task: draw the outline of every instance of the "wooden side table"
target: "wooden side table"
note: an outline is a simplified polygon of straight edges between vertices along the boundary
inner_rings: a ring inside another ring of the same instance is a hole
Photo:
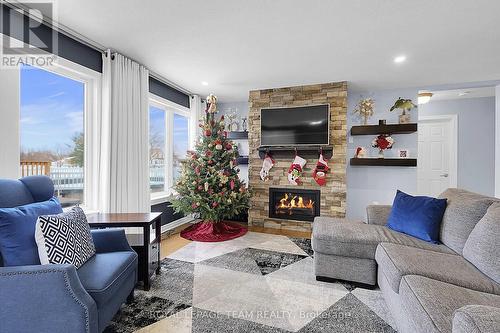
[[[142,233],[142,245],[133,245],[132,248],[138,253],[138,280],[143,282],[144,286],[144,290],[150,290],[151,277],[155,274],[160,274],[161,232],[161,213],[156,212],[154,213],[104,213],[90,214],[86,217],[91,228],[122,228],[139,227],[143,228]],[[151,226],[155,225],[155,234],[153,239],[151,239]]]

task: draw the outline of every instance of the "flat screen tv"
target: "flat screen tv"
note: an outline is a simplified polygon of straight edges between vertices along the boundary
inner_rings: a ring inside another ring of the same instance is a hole
[[[329,105],[317,105],[315,106],[294,107],[286,108],[265,108],[261,109],[261,146],[290,146],[313,145],[329,145]]]

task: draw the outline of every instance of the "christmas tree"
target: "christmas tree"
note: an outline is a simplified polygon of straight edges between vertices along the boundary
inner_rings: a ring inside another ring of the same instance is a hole
[[[248,208],[249,199],[250,195],[244,183],[238,176],[237,160],[238,154],[237,146],[228,139],[223,116],[218,119],[214,118],[217,111],[215,96],[211,95],[207,97],[207,104],[204,117],[200,124],[202,134],[195,147],[194,151],[188,151],[187,158],[182,164],[182,175],[174,187],[179,196],[171,202],[176,212],[197,215],[202,221],[182,231],[181,236],[188,239],[202,241],[220,241],[238,237],[246,233],[246,228],[223,220],[237,215]]]

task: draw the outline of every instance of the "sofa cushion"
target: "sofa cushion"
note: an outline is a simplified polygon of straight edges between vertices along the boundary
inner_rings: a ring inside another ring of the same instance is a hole
[[[440,199],[424,196],[412,196],[398,190],[394,199],[391,212],[388,219],[387,227],[393,230],[398,231],[431,243],[439,243],[439,230],[442,219],[447,203],[446,199]]]
[[[500,199],[492,198],[464,190],[449,188],[438,197],[447,199],[448,203],[441,225],[440,236],[442,242],[457,253],[461,254],[466,241],[476,224],[485,214],[487,210],[492,203],[500,200]]]
[[[411,321],[412,325],[418,327],[418,332],[451,332],[453,315],[456,310],[467,305],[483,305],[496,307],[500,307],[500,296],[481,292],[457,286],[425,277],[414,275],[407,275],[402,278],[399,292],[401,303],[403,319]]]
[[[360,222],[354,222],[343,219],[337,219],[325,217],[318,217],[314,219],[312,243],[314,251],[326,254],[330,254],[351,257],[371,259],[375,259],[375,252],[379,243],[383,242],[387,242],[406,245],[447,253],[454,253],[444,245],[433,244],[418,239],[392,230],[384,226],[367,224]]]
[[[464,257],[477,267],[480,270],[498,283],[500,283],[500,203],[494,203],[489,208],[486,214],[475,226],[465,244],[463,251]]]
[[[77,271],[78,275],[83,286],[91,296],[97,303],[98,309],[109,300],[136,269],[137,265],[137,253],[130,251],[122,251],[120,252],[98,253],[91,258],[82,266]]]
[[[488,306],[474,305],[467,305],[455,311],[452,323],[452,333],[496,333],[500,332],[500,308]]]
[[[380,268],[394,292],[398,293],[401,280],[404,275],[418,275],[427,277],[444,282],[471,289],[483,292],[494,293],[500,295],[500,285],[486,276],[470,263],[461,256],[456,254],[442,253],[402,245],[387,243],[381,243],[377,248],[375,258]]]
[[[0,208],[0,252],[5,266],[36,265],[40,265],[37,246],[35,242],[35,225],[39,215],[54,214],[62,213],[62,209],[59,202],[55,197],[46,201],[33,203],[13,208]]]
[[[84,211],[79,207],[74,207],[70,210],[56,215],[43,215],[38,218],[35,231],[35,239],[38,247],[38,251],[41,264],[71,264],[78,268],[82,266],[87,260],[95,254],[95,248],[88,223]]]

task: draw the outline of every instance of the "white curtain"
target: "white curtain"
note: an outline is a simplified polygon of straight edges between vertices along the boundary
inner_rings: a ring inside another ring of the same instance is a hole
[[[201,98],[197,95],[193,95],[190,99],[191,122],[191,131],[190,136],[191,140],[191,144],[190,148],[193,148],[195,143],[198,139],[198,138],[201,133],[201,128],[198,126],[199,122],[203,115]]]
[[[148,109],[149,81],[149,71],[143,66],[119,54],[112,54],[107,51],[107,55],[103,55],[103,67],[102,112],[100,117],[99,140],[100,151],[98,173],[99,173],[98,210],[102,212],[118,213],[150,212],[149,174],[149,113]]]

